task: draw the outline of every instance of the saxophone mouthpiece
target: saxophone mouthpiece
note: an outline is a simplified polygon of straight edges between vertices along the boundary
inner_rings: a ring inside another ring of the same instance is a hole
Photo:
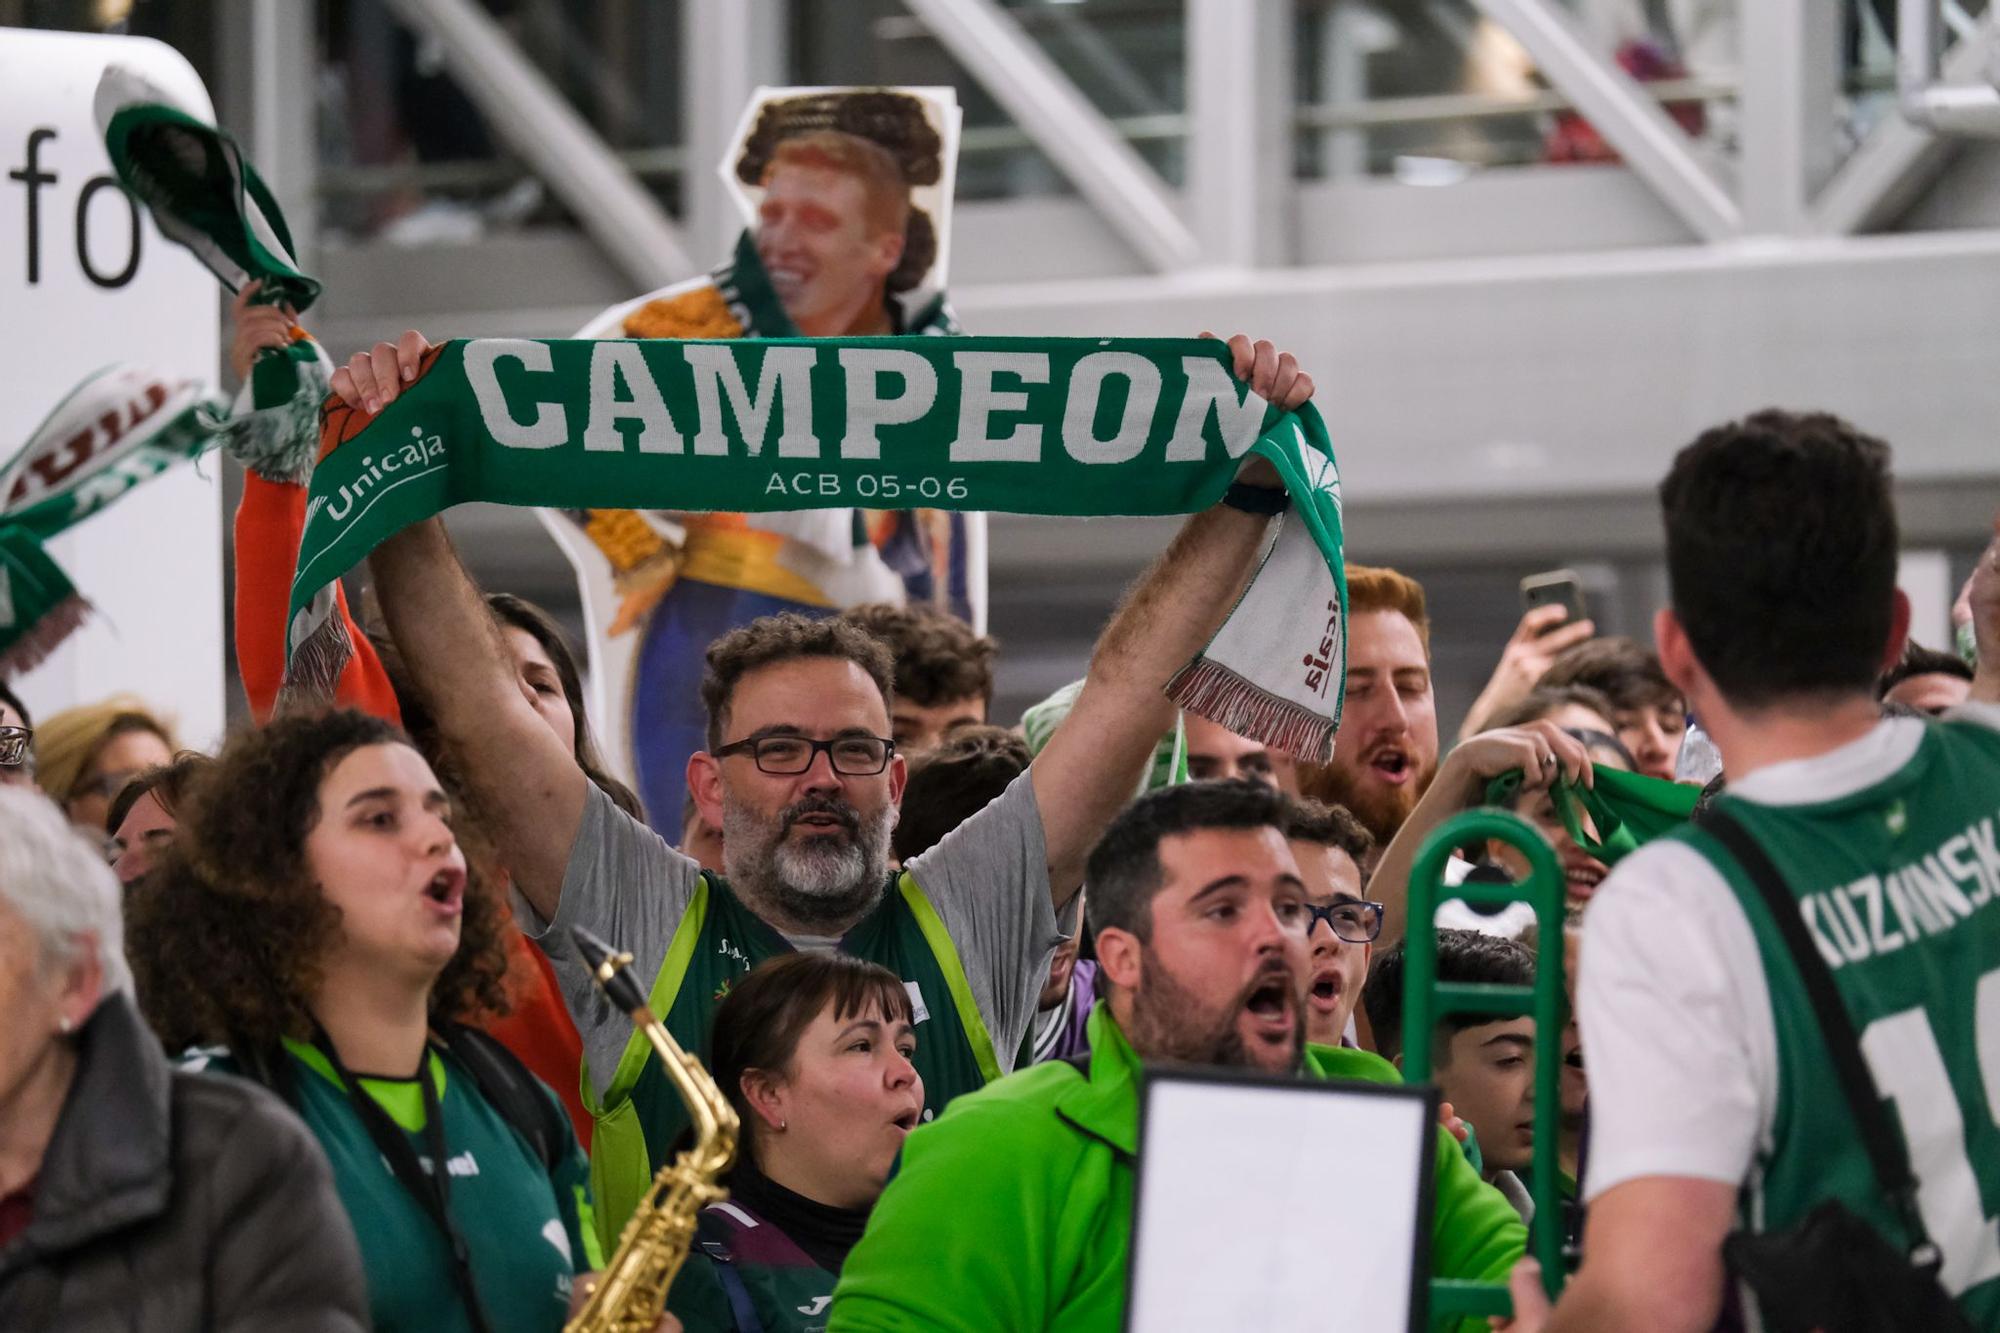
[[[646,1007],[646,997],[630,970],[633,955],[616,949],[585,928],[571,927],[571,936],[580,954],[600,985],[620,1010],[629,1014]]]

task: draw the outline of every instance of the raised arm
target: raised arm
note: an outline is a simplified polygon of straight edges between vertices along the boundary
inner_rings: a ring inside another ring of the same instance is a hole
[[[1164,692],[1168,680],[1216,633],[1250,577],[1269,519],[1220,505],[1190,517],[1168,548],[1140,580],[1100,637],[1076,704],[1030,769],[1044,826],[1053,896],[1060,909],[1080,887],[1084,860],[1112,817],[1130,798],[1159,739],[1174,723],[1176,712]],[[1308,400],[1314,386],[1289,354],[1239,335],[1229,340],[1236,375],[1267,401],[1288,410]],[[1275,470],[1258,458],[1243,471],[1244,481],[1276,486]]]
[[[1591,785],[1595,777],[1583,745],[1550,721],[1536,721],[1517,728],[1504,728],[1482,733],[1456,747],[1441,765],[1433,782],[1386,848],[1368,885],[1368,896],[1384,905],[1383,922],[1374,947],[1383,951],[1402,939],[1407,928],[1409,882],[1421,845],[1434,830],[1454,814],[1483,804],[1485,789],[1493,778],[1518,769],[1524,774],[1524,790],[1548,787],[1559,772],[1573,781]]]
[[[1488,729],[1490,720],[1525,698],[1562,652],[1595,636],[1595,623],[1587,619],[1565,625],[1566,609],[1558,604],[1527,610],[1506,646],[1491,678],[1470,708],[1458,734],[1462,741]]]
[[[412,680],[456,756],[514,885],[543,918],[554,917],[571,846],[581,822],[589,781],[561,741],[539,717],[519,686],[500,628],[452,548],[440,520],[432,519],[398,533],[372,553],[369,565],[389,632],[402,652]],[[392,402],[415,373],[428,343],[413,331],[394,344],[381,343],[334,374],[334,390],[371,413]]]
[[[252,470],[245,470],[243,494],[234,520],[235,564],[235,644],[238,666],[253,719],[260,725],[270,719],[283,678],[287,608],[308,498],[304,486],[267,480]],[[336,684],[335,703],[400,723],[399,705],[377,653],[350,613],[344,590],[335,584],[336,613],[346,627],[353,651]]]
[[[251,282],[240,291],[231,304],[232,335],[228,358],[242,388],[223,439],[225,450],[245,467],[243,492],[234,520],[235,588],[234,622],[237,663],[253,719],[260,725],[270,718],[279,694],[284,669],[288,595],[296,567],[307,502],[306,485],[317,449],[317,417],[327,383],[323,375],[301,373],[292,401],[258,406],[252,384],[253,369],[260,355],[288,347],[304,336],[288,308],[250,303],[261,283]],[[335,584],[336,610],[354,650],[336,685],[335,703],[400,722],[397,701],[378,656],[351,616],[344,591]]]

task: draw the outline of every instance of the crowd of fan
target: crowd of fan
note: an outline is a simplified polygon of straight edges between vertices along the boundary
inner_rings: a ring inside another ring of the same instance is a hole
[[[1430,1261],[1436,1275],[1503,1281],[1524,1257],[1537,1042],[1561,1042],[1560,1161],[1565,1231],[1584,1254],[1574,1298],[1606,1327],[1709,1327],[1725,1296],[1713,1227],[1673,1225],[1709,1257],[1668,1296],[1645,1262],[1604,1273],[1630,1245],[1631,1209],[1585,1207],[1647,1177],[1727,1179],[1726,1233],[1751,1160],[1695,1169],[1652,1098],[1684,1052],[1732,1069],[1731,1038],[1692,1007],[1630,1025],[1634,933],[1687,931],[1616,910],[1626,884],[1571,836],[1556,791],[1614,769],[1720,787],[1776,764],[1809,765],[1902,728],[1992,728],[1996,721],[1915,722],[2000,693],[1959,656],[1903,644],[1884,447],[1831,418],[1769,414],[1713,431],[1681,455],[1665,488],[1673,604],[1659,654],[1544,610],[1525,618],[1450,750],[1440,742],[1424,589],[1397,570],[1349,565],[1345,715],[1328,765],[1305,764],[1164,703],[1163,677],[1211,632],[1252,563],[1265,519],[1223,507],[1195,517],[1111,619],[1084,680],[1009,728],[990,715],[998,644],[935,609],[883,605],[753,622],[713,644],[699,689],[710,719],[683,810],[648,811],[597,762],[575,654],[541,611],[474,588],[435,522],[399,534],[371,562],[385,626],[362,651],[388,684],[361,707],[275,717],[205,755],[181,750],[170,718],[129,696],[37,718],[1,687],[0,960],[0,1308],[32,1327],[107,1327],[125,1309],[145,1328],[558,1328],[686,1121],[671,1086],[567,941],[579,924],[625,949],[670,1031],[706,1061],[744,1125],[727,1207],[709,1209],[668,1308],[687,1328],[1114,1328],[1125,1294],[1137,1068],[1161,1060],[1394,1083],[1399,1075],[1409,874],[1424,836],[1519,770],[1512,804],[1554,847],[1571,909],[1562,940],[1540,937],[1520,910],[1443,909],[1436,961],[1441,980],[1527,984],[1550,950],[1564,951],[1581,1029],[1461,1015],[1437,1032],[1432,1062],[1442,1097]],[[1461,850],[1447,877],[1518,878],[1521,852],[1502,842]],[[1962,604],[1990,663],[2000,657],[2000,602],[1990,574]],[[1669,1022],[1698,1029],[1651,1053],[1629,1047]],[[1708,1101],[1687,1092],[1679,1113],[1713,1139]],[[1753,1157],[1771,1092],[1744,1115]]]

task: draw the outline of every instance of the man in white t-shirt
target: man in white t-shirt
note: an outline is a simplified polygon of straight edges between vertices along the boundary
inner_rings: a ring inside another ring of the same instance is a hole
[[[2000,1033],[1976,1021],[2000,992],[2000,853],[1993,852],[2000,787],[2000,597],[2000,540],[1983,557],[1973,591],[1985,668],[1968,705],[1943,725],[1882,717],[1871,684],[1902,649],[1910,608],[1895,584],[1898,545],[1885,446],[1831,416],[1766,412],[1709,432],[1680,454],[1662,487],[1672,605],[1654,621],[1661,661],[1715,739],[1731,783],[1717,804],[1769,858],[1827,969],[1916,1172],[1918,1215],[1944,1257],[1937,1282],[1979,1328],[2000,1316],[2000,1236],[1986,1210],[2000,1202],[2000,1126],[1978,1092],[2000,1069]],[[1825,1201],[1838,1201],[1902,1254],[1914,1231],[1881,1197],[1800,974],[1754,881],[1708,826],[1651,843],[1619,864],[1591,902],[1584,924],[1578,1007],[1592,1096],[1584,1264],[1551,1312],[1528,1263],[1515,1271],[1516,1329],[1709,1329],[1718,1321],[1732,1282],[1721,1251],[1731,1232],[1784,1232]]]

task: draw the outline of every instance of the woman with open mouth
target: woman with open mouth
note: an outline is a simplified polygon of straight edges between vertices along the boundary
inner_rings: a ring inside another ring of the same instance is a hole
[[[463,1024],[505,1004],[504,913],[459,846],[448,801],[435,774],[398,728],[360,712],[288,717],[233,737],[190,795],[173,849],[129,899],[133,961],[142,1010],[171,1050],[198,1044],[187,1063],[256,1079],[288,1101],[322,1145],[360,1245],[375,1329],[555,1333],[570,1315],[579,1272],[597,1266],[585,1160],[557,1098],[499,1044]]]
[[[915,1019],[910,994],[892,971],[849,955],[802,951],[766,961],[737,982],[716,1011],[712,1047],[715,1079],[738,1113],[742,1131],[737,1164],[725,1181],[731,1196],[702,1212],[695,1246],[670,1292],[669,1307],[691,1329],[804,1333],[825,1328],[832,1295],[845,1256],[859,1238],[909,1132],[920,1123],[924,1086],[912,1063]]]

